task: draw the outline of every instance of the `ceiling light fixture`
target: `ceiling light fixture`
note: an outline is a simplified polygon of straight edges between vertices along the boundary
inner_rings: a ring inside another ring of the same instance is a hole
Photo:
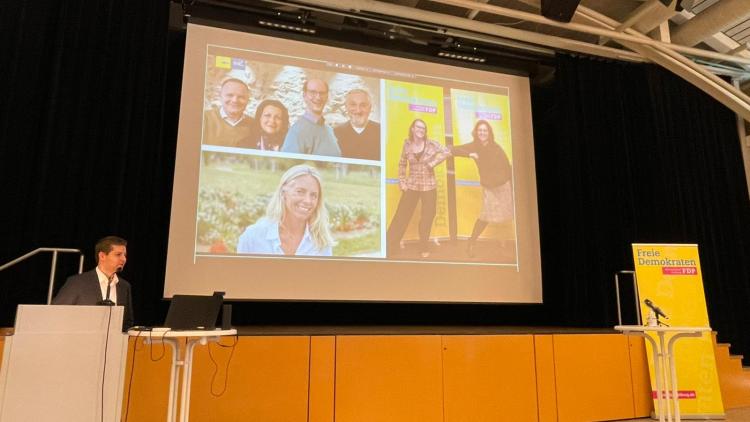
[[[461,60],[478,63],[484,63],[486,60],[486,58],[465,53],[461,52],[454,52],[442,50],[437,53],[437,56],[452,59]]]
[[[257,22],[262,26],[275,29],[283,30],[300,33],[310,34],[312,35],[316,33],[316,29],[308,26],[303,26],[301,25],[282,22],[273,21],[265,19],[262,19]]]

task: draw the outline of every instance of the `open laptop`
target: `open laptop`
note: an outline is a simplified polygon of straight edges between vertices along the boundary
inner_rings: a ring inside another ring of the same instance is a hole
[[[217,293],[211,296],[191,295],[173,295],[164,324],[164,326],[174,331],[179,330],[211,330],[215,329],[220,310],[223,303],[223,295]]]

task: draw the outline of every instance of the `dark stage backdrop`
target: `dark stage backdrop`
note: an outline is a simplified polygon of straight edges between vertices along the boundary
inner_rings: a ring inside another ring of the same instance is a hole
[[[477,305],[253,302],[235,304],[234,324],[429,325],[510,325],[608,327],[616,323],[613,272],[632,268],[631,242],[699,243],[710,319],[721,340],[733,343],[733,351],[750,356],[750,288],[750,208],[733,113],[687,83],[655,66],[603,62],[561,55],[557,60],[556,80],[551,85],[532,88],[543,270],[544,305]],[[0,2],[0,34],[6,42],[2,50],[3,76],[0,80],[0,218],[0,264],[38,247],[55,246],[85,249],[88,269],[93,266],[93,243],[106,234],[117,234],[129,239],[129,261],[122,275],[133,283],[136,323],[150,325],[161,323],[167,309],[162,296],[176,136],[184,34],[168,32],[168,1],[70,1],[39,4],[35,1]],[[0,274],[0,326],[12,326],[17,303],[45,303],[50,256],[40,256]],[[75,258],[67,257],[59,265],[58,287],[75,269]]]

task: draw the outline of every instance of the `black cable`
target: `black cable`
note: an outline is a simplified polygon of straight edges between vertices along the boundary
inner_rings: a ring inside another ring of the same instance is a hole
[[[103,422],[104,418],[104,395],[106,375],[108,344],[111,323],[112,311],[112,306],[109,306],[109,310],[105,340],[104,358],[103,369],[101,384],[101,403],[101,415],[100,413],[101,421]]]
[[[211,378],[210,389],[210,394],[214,397],[221,397],[226,391],[228,384],[229,370],[229,366],[231,362],[236,346],[238,343],[238,335],[235,335],[233,344],[229,345],[224,345],[219,342],[215,343],[220,347],[227,348],[227,347],[232,348],[227,362],[225,371],[226,375],[224,380],[224,384],[221,391],[218,393],[214,393],[214,387],[215,379],[218,374],[218,365],[212,354],[211,349],[211,343],[208,344],[208,351],[210,359],[214,366],[214,372]]]
[[[128,418],[129,410],[130,399],[132,395],[132,381],[134,376],[135,370],[135,355],[136,355],[138,339],[143,331],[139,331],[134,340],[133,345],[133,351],[131,361],[131,371],[130,376],[128,382],[128,394],[126,402],[125,414],[123,422],[127,422]]]
[[[153,331],[149,331],[149,356],[151,361],[154,362],[160,361],[165,355],[166,347],[165,349],[164,339],[167,333],[172,330],[166,330],[168,331],[164,331],[161,337],[161,342],[160,342],[162,347],[161,356],[155,359],[153,356],[153,346],[152,335]]]

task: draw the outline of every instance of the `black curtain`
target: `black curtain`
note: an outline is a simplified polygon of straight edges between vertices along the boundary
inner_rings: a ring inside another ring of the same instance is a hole
[[[750,204],[734,114],[704,93],[678,77],[656,66],[604,62],[561,55],[557,61],[556,79],[553,86],[535,89],[533,98],[545,301],[550,320],[557,318],[579,325],[596,325],[616,320],[613,279],[615,272],[634,268],[630,243],[697,243],[699,247],[710,320],[720,339],[733,343],[735,352],[750,351],[750,336],[744,328],[750,319]]]
[[[170,37],[167,28],[169,5],[167,1],[126,1],[0,2],[0,29],[4,42],[0,106],[0,168],[3,195],[0,262],[5,262],[39,247],[76,247],[86,252],[87,269],[94,266],[93,242],[104,235],[119,234],[130,241],[129,259],[137,265],[129,265],[124,277],[137,281],[136,315],[149,318],[157,312],[160,296],[168,227],[179,98],[180,60],[170,60],[170,53],[184,49],[184,36]],[[2,326],[11,325],[16,303],[46,303],[50,255],[38,256],[0,274],[2,285]],[[77,257],[60,257],[58,286],[77,269]]]
[[[550,85],[532,87],[544,292],[544,305],[479,305],[276,302],[235,303],[235,324],[508,325],[607,327],[616,323],[613,273],[632,268],[631,242],[699,243],[710,318],[722,341],[733,342],[735,353],[750,352],[750,335],[742,328],[750,324],[750,206],[733,113],[673,74],[653,66],[604,62],[562,55],[558,57],[555,81]],[[93,243],[102,235],[117,234],[129,239],[129,261],[123,275],[133,283],[136,321],[140,324],[159,324],[166,313],[162,294],[170,211],[184,34],[167,30],[168,1],[68,1],[42,5],[35,1],[0,2],[0,33],[6,41],[2,51],[4,78],[0,78],[0,171],[2,186],[0,264],[40,246],[78,247],[86,251],[87,268],[93,267]],[[11,326],[17,303],[45,303],[50,256],[39,256],[0,274],[0,326]],[[57,285],[77,268],[74,257],[62,257]]]

